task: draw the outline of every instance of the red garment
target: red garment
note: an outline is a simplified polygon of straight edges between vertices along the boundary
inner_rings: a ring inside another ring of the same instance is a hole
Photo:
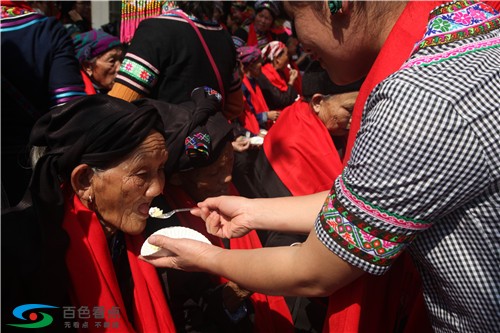
[[[252,133],[256,135],[259,134],[260,128],[258,121],[256,118],[244,96],[243,97],[244,110],[243,111],[238,118],[241,125],[246,129]]]
[[[262,92],[261,89],[257,83],[255,86],[255,90],[252,86],[247,76],[245,74],[242,81],[242,82],[248,90],[250,93],[251,98],[251,102],[253,106],[256,113],[268,112],[270,110],[269,109],[265,100]]]
[[[266,76],[271,83],[281,91],[285,92],[288,90],[288,86],[287,81],[284,80],[288,78],[286,78],[281,75],[280,74],[274,67],[271,63],[267,63],[262,66],[262,74]]]
[[[88,95],[93,95],[97,93],[93,84],[89,76],[82,70],[80,70],[80,72],[82,76],[85,87],[85,93]]]
[[[245,74],[241,83],[248,89],[249,93],[250,91],[251,102],[253,106],[256,113],[257,114],[270,111],[268,107],[260,87],[257,82],[254,89],[251,84],[247,76]],[[250,118],[250,113],[256,119],[258,128],[259,128],[256,132],[251,132],[258,135],[260,128],[257,120],[250,109],[247,102],[245,102],[244,116]],[[273,123],[271,120],[268,120],[266,124],[266,128],[269,129],[272,127]],[[253,127],[256,124],[250,124],[254,120],[250,119],[249,120],[249,125]],[[248,112],[246,109],[248,106]]]
[[[122,297],[105,235],[101,225],[95,213],[86,208],[73,193],[66,202],[63,227],[70,237],[70,243],[66,258],[66,262],[69,272],[72,286],[71,295],[72,304],[78,309],[82,306],[88,306],[91,314],[95,306],[102,307],[104,319],[96,320],[90,315],[88,328],[82,328],[81,332],[142,332],[146,333],[153,332],[164,333],[175,332],[175,327],[155,268],[150,264],[138,259],[143,241],[143,237],[125,235],[127,252],[133,283],[134,311],[133,326],[128,318]],[[96,328],[95,321],[110,322],[109,328]],[[107,312],[115,308],[120,310],[119,316],[114,317]]]
[[[330,189],[335,179],[342,172],[342,164],[338,153],[328,131],[320,119],[315,115],[306,101],[299,100],[283,110],[279,119],[269,131],[264,140],[263,148],[266,156],[273,169],[283,183],[294,196],[309,194]]]
[[[323,332],[359,332],[370,331],[383,332],[392,331],[397,323],[396,313],[401,299],[413,298],[413,308],[406,308],[408,316],[404,332],[432,332],[420,288],[413,287],[421,284],[420,278],[406,252],[395,264],[388,273],[379,279],[374,276],[366,275],[330,296],[328,315],[328,320],[325,324]],[[346,165],[353,147],[355,138],[360,128],[364,105],[370,93],[376,85],[388,76],[399,69],[409,56],[415,43],[421,39],[425,31],[430,11],[443,2],[434,2],[410,1],[407,5],[390,33],[360,90],[353,113],[344,163]],[[403,289],[408,293],[413,294],[399,295]]]
[[[366,100],[375,86],[391,74],[397,71],[410,55],[415,43],[419,41],[424,35],[430,11],[436,7],[444,3],[444,1],[409,1],[401,15],[391,31],[387,39],[377,57],[360,90],[354,108],[350,128],[346,152],[343,162],[346,165],[350,157],[356,136],[360,128],[362,114]]]
[[[248,37],[246,43],[247,46],[259,46],[258,43],[258,38],[257,34],[255,30],[254,23],[250,23],[249,26]],[[272,35],[268,32],[265,37],[266,39],[267,37],[267,41],[270,42],[273,40]]]
[[[255,323],[254,332],[258,333],[261,332],[294,333],[293,321],[287,305],[283,297],[279,296],[269,296],[258,293],[254,293],[250,296],[255,312]],[[201,219],[190,214],[179,214],[177,217],[183,226],[194,229],[206,236],[214,245],[224,247],[221,239],[215,236],[208,234],[204,223]],[[180,187],[170,186],[168,192],[164,194],[169,204],[172,208],[181,207],[188,207],[197,205]],[[243,237],[231,239],[230,244],[231,249],[243,249],[262,248],[257,232],[253,231]],[[238,195],[237,190],[231,185],[231,195]],[[220,277],[220,282],[223,283],[227,282],[226,278]]]

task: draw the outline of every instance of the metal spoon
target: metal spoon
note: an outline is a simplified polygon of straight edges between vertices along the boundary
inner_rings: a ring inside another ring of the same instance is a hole
[[[193,208],[181,208],[179,209],[175,209],[161,215],[157,216],[153,216],[154,218],[163,219],[167,219],[173,216],[175,213],[182,212],[190,211]]]

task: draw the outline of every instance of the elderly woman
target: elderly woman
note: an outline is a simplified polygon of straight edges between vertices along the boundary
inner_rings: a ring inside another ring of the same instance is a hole
[[[99,93],[107,93],[113,86],[122,61],[123,53],[123,46],[118,38],[99,30],[91,30],[84,33],[78,34],[73,37],[73,43],[76,55],[81,67],[81,72],[85,85],[85,90],[88,95]]]
[[[241,27],[235,31],[233,35],[240,41],[239,46],[247,45],[248,46],[256,46],[261,49],[270,42],[276,40],[280,40],[285,43],[288,35],[285,33],[276,34],[273,30],[275,21],[280,14],[280,10],[276,1],[256,1],[254,5],[255,11],[255,16],[253,20],[250,24]]]
[[[302,80],[298,71],[290,67],[288,55],[288,50],[285,44],[279,41],[272,41],[263,48],[262,53],[263,57],[262,74],[258,79],[258,81],[267,104],[272,110],[281,110],[290,105],[298,98],[301,91]]]
[[[210,232],[225,237],[236,237],[252,229],[266,228],[309,233],[309,237],[301,246],[247,251],[228,251],[197,242],[181,241],[158,237],[149,241],[175,252],[177,256],[158,259],[154,264],[190,270],[210,270],[224,275],[246,288],[274,294],[329,295],[364,274],[383,275],[403,252],[410,254],[422,276],[425,300],[433,330],[437,332],[496,332],[500,330],[499,284],[498,241],[500,213],[499,169],[500,144],[498,111],[500,66],[500,13],[485,2],[470,1],[442,2],[381,2],[333,1],[301,2],[285,1],[285,9],[295,24],[298,37],[305,49],[326,68],[331,79],[338,84],[345,84],[366,76],[354,109],[344,169],[329,191],[307,196],[251,200],[239,197],[221,197],[208,199],[199,204],[199,214],[205,219]],[[394,309],[388,309],[382,317],[394,315]]]
[[[29,255],[41,257],[41,263],[34,263],[29,274],[19,276],[20,280],[28,279],[25,290],[17,295],[19,302],[29,300],[61,307],[66,306],[74,309],[87,309],[88,316],[78,316],[73,320],[83,331],[104,332],[107,324],[109,331],[146,332],[175,332],[169,310],[155,268],[137,259],[144,239],[141,235],[145,227],[152,199],[162,193],[165,180],[164,168],[168,156],[161,118],[153,106],[139,106],[105,95],[98,94],[79,99],[43,116],[33,128],[30,142],[40,154],[34,154],[35,166],[30,188],[35,216],[31,223],[33,230],[40,230],[41,238],[34,237],[41,244]],[[65,325],[59,321],[67,316],[54,316],[56,323],[50,326],[53,331],[64,331]],[[24,246],[35,246],[28,237]]]
[[[236,193],[231,182],[231,176],[233,165],[233,128],[221,112],[212,112],[220,108],[220,94],[209,88],[195,90],[192,95],[197,107],[193,107],[190,102],[174,108],[163,102],[152,102],[161,113],[168,139],[169,160],[167,164],[168,184],[162,197],[154,202],[164,211],[177,208],[194,207],[196,203],[210,197],[226,194]],[[290,314],[282,297],[265,295],[248,291],[220,276],[202,273],[189,273],[172,270],[162,270],[161,275],[163,281],[168,281],[165,285],[168,301],[176,327],[181,332],[293,332]],[[185,213],[178,214],[167,221],[153,219],[147,228],[148,233],[167,226],[178,225],[196,230],[205,235],[213,244],[225,248],[255,248],[261,245],[255,232],[242,238],[224,242],[212,235],[208,234],[201,218]]]

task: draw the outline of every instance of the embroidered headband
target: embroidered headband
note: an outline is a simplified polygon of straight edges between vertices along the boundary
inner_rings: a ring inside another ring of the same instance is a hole
[[[238,57],[242,64],[245,66],[249,65],[256,61],[261,59],[262,55],[262,54],[259,48],[255,46],[244,46],[237,49]]]
[[[104,53],[109,50],[113,48],[121,45],[119,38],[111,35],[99,30],[92,30],[87,32],[76,35],[73,39],[73,43],[77,59],[81,63],[84,61],[88,61],[99,55]]]
[[[281,53],[286,47],[286,46],[283,42],[279,41],[273,41],[269,43],[263,48],[262,53],[264,57],[265,58],[270,61],[272,61],[281,54]]]

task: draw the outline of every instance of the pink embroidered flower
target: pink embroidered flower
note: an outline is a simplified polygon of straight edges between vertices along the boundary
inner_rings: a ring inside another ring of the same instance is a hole
[[[486,19],[486,16],[484,12],[473,8],[472,7],[469,11],[469,13],[471,16],[473,18],[477,20],[482,20]]]
[[[471,24],[472,18],[468,13],[458,12],[451,17],[456,21],[456,22],[464,25],[468,25]]]
[[[130,72],[130,70],[131,72],[133,68],[133,64],[129,63],[128,62],[125,66],[125,70]]]

